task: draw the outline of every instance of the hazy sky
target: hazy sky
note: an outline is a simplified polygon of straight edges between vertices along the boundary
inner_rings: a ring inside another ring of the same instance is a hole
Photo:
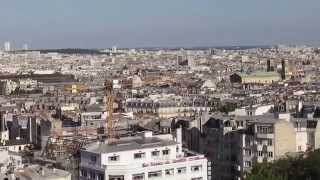
[[[0,46],[6,41],[10,41],[14,47],[20,47],[25,43],[34,48],[64,48],[68,47],[89,48],[97,48],[110,47],[114,45],[121,47],[174,46],[208,46],[241,45],[293,44],[307,44],[316,45],[320,44],[320,0],[3,0],[0,4]]]

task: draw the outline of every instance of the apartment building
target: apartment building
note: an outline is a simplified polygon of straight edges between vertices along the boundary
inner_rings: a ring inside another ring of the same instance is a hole
[[[139,137],[121,139],[116,142],[111,144],[103,143],[96,143],[90,144],[81,151],[80,180],[141,180],[162,179],[168,180],[172,179],[191,180],[207,180],[208,178],[207,170],[208,162],[204,155],[186,151],[182,149],[181,140],[181,130],[177,130],[178,138],[174,138],[170,134],[153,136],[152,132],[145,132]]]
[[[156,114],[160,117],[165,118],[180,116],[188,116],[195,112],[195,111],[200,112],[200,111],[204,112],[208,112],[214,108],[217,103],[212,100],[210,101],[205,98],[195,98],[187,97],[173,96],[169,96],[164,98],[145,98],[135,99],[133,98],[126,101],[126,112],[143,113],[149,113]]]
[[[201,141],[203,141],[203,147],[201,151],[207,156],[208,160],[212,162],[213,165],[211,171],[214,180],[219,180],[229,179],[234,180],[239,180],[243,178],[247,172],[250,172],[253,166],[258,163],[271,162],[277,159],[284,157],[289,153],[296,152],[296,132],[294,124],[288,120],[275,118],[273,115],[263,115],[261,116],[233,117],[227,116],[220,116],[212,117],[203,125],[203,133]]]

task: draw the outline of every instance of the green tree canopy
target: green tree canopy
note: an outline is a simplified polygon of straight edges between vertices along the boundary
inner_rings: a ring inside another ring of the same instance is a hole
[[[316,151],[308,153],[309,154],[300,155],[296,157],[289,157],[282,159],[276,161],[272,163],[268,163],[258,164],[253,168],[250,174],[248,174],[246,180],[320,180],[320,150],[316,150]]]

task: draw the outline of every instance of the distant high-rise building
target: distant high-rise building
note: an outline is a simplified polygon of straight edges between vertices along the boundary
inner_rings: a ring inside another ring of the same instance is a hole
[[[112,49],[112,53],[116,53],[117,51],[117,46],[113,46]]]
[[[214,49],[210,49],[210,53],[211,57],[213,55],[215,55],[215,50]]]
[[[5,42],[4,45],[4,50],[6,51],[10,51],[11,49],[10,42]]]
[[[24,44],[22,48],[24,50],[28,50],[28,44]]]

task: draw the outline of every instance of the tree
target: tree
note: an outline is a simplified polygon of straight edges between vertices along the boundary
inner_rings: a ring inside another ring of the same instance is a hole
[[[225,104],[220,106],[219,111],[224,113],[228,113],[234,111],[236,109],[237,105],[234,103],[227,103]]]
[[[316,180],[320,179],[320,150],[316,150],[316,151],[294,157],[289,157],[275,161],[274,163],[269,163],[257,164],[247,176],[246,180]]]

